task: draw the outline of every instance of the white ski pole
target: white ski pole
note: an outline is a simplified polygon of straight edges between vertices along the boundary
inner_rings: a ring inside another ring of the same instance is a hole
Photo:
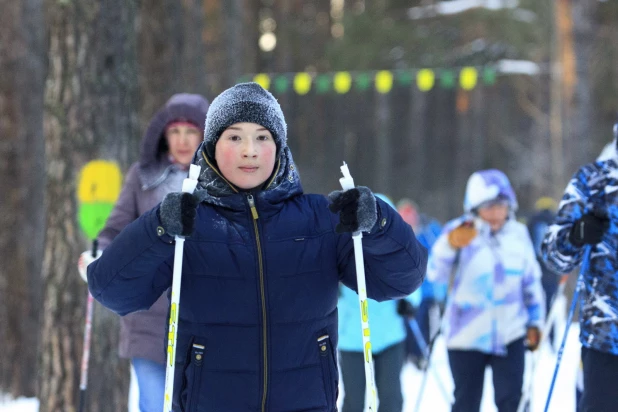
[[[173,272],[173,277],[170,307],[170,314],[168,328],[168,340],[165,387],[164,408],[163,412],[172,412],[172,403],[174,382],[176,344],[178,323],[181,279],[184,245],[184,238],[180,236],[175,236],[175,248]],[[191,164],[188,178],[185,178],[182,185],[182,192],[193,193],[197,185],[200,171],[200,166]]]
[[[566,285],[568,279],[568,275],[563,275],[560,280],[557,290],[552,301],[548,315],[541,332],[541,337],[536,351],[532,354],[530,362],[530,368],[529,379],[524,388],[517,410],[517,412],[523,412],[528,404],[531,398],[534,380],[535,371],[540,355],[541,346],[549,337],[550,332],[555,322],[558,315],[558,311],[561,306],[557,303],[563,298]]]
[[[93,309],[94,299],[90,292],[88,292],[84,334],[82,360],[81,366],[80,387],[79,412],[83,412],[85,408],[87,384],[88,382],[88,372],[90,352],[92,327]],[[93,242],[92,255],[93,259],[97,257],[98,240],[94,239]]]
[[[366,387],[369,397],[367,411],[372,412],[377,412],[377,400],[374,380],[373,365],[368,316],[368,307],[362,245],[362,233],[359,231],[353,233],[352,237],[354,246],[355,261],[357,276],[357,283],[360,311],[362,332]],[[355,187],[353,179],[350,174],[347,164],[344,161],[341,171],[344,177],[339,179],[341,185],[344,191]]]

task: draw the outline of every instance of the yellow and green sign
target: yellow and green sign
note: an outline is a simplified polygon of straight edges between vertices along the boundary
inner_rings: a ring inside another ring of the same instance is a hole
[[[122,180],[122,175],[119,168],[116,163],[102,160],[95,160],[86,164],[80,173],[77,191],[77,195],[79,204],[78,215],[78,221],[81,228],[89,239],[95,239],[104,226],[107,219],[112,210],[121,190]]]

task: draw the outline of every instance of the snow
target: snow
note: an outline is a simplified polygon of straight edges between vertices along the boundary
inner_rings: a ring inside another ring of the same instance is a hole
[[[414,7],[408,9],[408,17],[411,19],[417,19],[426,17],[428,15],[449,15],[461,13],[476,8],[482,8],[490,10],[498,10],[506,8],[513,9],[519,6],[519,0],[452,0],[450,1],[441,1],[431,5]]]
[[[549,412],[562,412],[575,411],[575,386],[577,369],[579,364],[580,345],[578,339],[579,327],[575,322],[570,328],[567,342],[563,355],[550,406]],[[440,387],[437,382],[436,377],[440,379],[445,390],[452,394],[453,383],[450,374],[444,340],[437,339],[434,354],[431,362],[433,370],[428,377],[425,390],[419,411],[445,412],[450,411],[449,403],[442,394]],[[556,353],[550,349],[549,344],[545,344],[540,349],[540,357],[534,377],[531,412],[543,411],[554,370],[556,362]],[[421,385],[422,373],[409,363],[402,370],[402,388],[404,396],[404,412],[414,412],[418,391]],[[0,412],[38,412],[38,402],[35,398],[11,400],[0,395]],[[493,402],[493,390],[491,382],[491,371],[487,369],[481,412],[493,412],[497,410]],[[130,412],[138,412],[137,405],[137,389],[132,378],[132,387],[130,393]],[[531,376],[527,369],[525,381]],[[340,393],[345,397],[345,385]]]
[[[540,73],[541,69],[539,65],[533,61],[521,60],[504,59],[497,62],[496,68],[500,73],[517,74],[536,75]]]

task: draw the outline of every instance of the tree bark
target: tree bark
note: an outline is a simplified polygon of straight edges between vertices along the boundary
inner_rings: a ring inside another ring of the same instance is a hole
[[[37,356],[41,281],[40,275],[43,250],[44,211],[43,206],[45,178],[43,123],[43,95],[45,72],[45,51],[42,0],[26,0],[19,2],[0,0],[0,8],[3,12],[0,18],[0,93],[0,159],[0,191],[2,198],[0,205],[0,223],[6,232],[0,239],[0,259],[3,263],[0,267],[0,347],[2,351],[2,358],[10,361],[0,363],[0,391],[16,396],[34,396],[36,387]]]
[[[134,1],[119,0],[50,1],[46,2],[49,38],[47,55],[51,56],[45,94],[45,127],[47,158],[46,245],[43,264],[43,315],[41,331],[41,349],[38,387],[41,412],[77,410],[85,310],[87,293],[86,286],[77,274],[76,263],[79,255],[88,245],[77,224],[76,184],[79,170],[89,161],[96,158],[115,159],[124,170],[136,156],[139,137],[137,133],[137,93],[135,24],[136,6]],[[118,358],[117,348],[119,327],[118,316],[96,304],[93,326],[86,411],[119,411],[127,409],[129,382],[128,362]]]

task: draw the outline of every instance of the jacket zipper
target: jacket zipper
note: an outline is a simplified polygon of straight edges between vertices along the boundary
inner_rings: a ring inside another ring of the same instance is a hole
[[[253,196],[254,195],[248,194],[247,199],[250,207],[255,234],[258,259],[259,278],[260,284],[261,304],[263,324],[262,330],[263,338],[263,362],[264,366],[263,381],[263,390],[261,406],[262,412],[266,412],[267,387],[268,367],[267,344],[267,324],[266,317],[265,294],[265,290],[262,255],[258,226],[257,224],[258,214]]]

